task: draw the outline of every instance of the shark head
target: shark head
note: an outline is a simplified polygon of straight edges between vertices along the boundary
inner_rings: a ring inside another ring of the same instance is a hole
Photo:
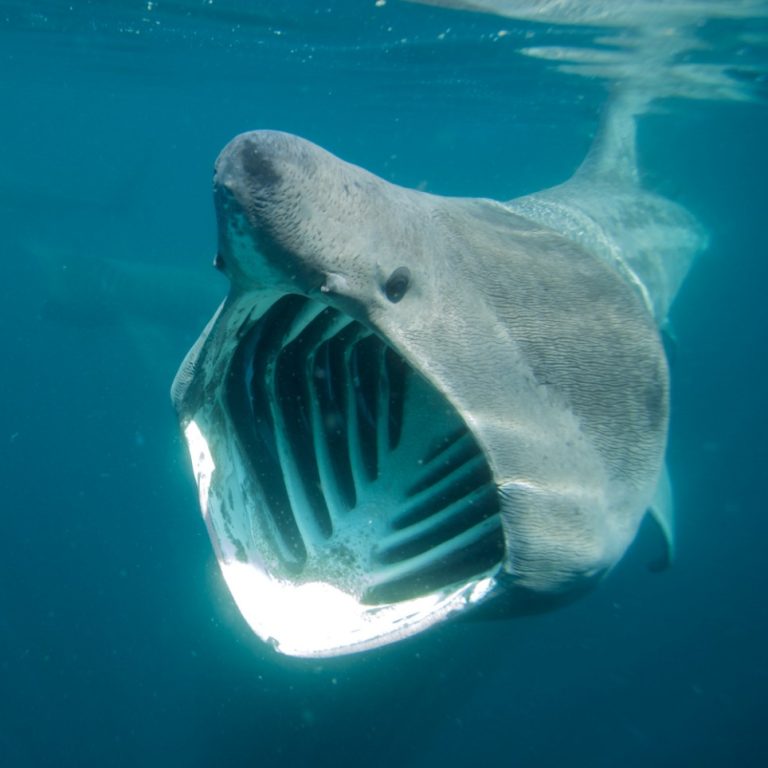
[[[340,161],[314,145],[289,134],[267,131],[238,135],[221,153],[216,164],[214,188],[219,233],[218,264],[235,286],[269,288],[319,299],[365,322],[387,313],[409,313],[426,298],[419,286],[435,280],[433,260],[419,257],[430,248],[424,228],[424,216],[429,214],[428,198],[387,184],[373,175]],[[412,283],[411,265],[418,269],[417,282]]]
[[[394,186],[296,136],[259,130],[234,138],[217,159],[214,186],[219,235],[216,265],[228,278],[232,289],[177,373],[172,394],[190,451],[203,513],[227,586],[252,629],[283,654],[326,657],[363,650],[407,637],[469,608],[492,602],[513,613],[517,606],[560,599],[587,589],[621,557],[654,493],[663,458],[667,421],[666,367],[653,320],[631,286],[605,262],[493,201],[443,198]]]

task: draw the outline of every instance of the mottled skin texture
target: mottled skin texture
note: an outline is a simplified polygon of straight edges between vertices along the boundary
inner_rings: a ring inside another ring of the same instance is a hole
[[[220,234],[218,264],[232,282],[230,301],[258,287],[308,295],[340,308],[375,329],[433,383],[463,415],[486,454],[499,489],[506,542],[505,578],[515,594],[549,596],[579,591],[613,566],[628,546],[653,495],[662,465],[668,420],[668,372],[654,319],[641,295],[621,271],[577,242],[496,202],[478,199],[449,199],[396,187],[292,135],[265,131],[239,135],[224,149],[217,162],[215,185]],[[408,289],[396,304],[386,297],[386,280],[401,266],[411,271]]]

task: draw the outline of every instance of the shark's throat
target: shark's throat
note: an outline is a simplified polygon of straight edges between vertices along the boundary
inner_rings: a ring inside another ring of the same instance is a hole
[[[207,343],[221,348],[206,351],[206,400],[218,406],[191,414],[196,430],[187,436],[193,460],[201,455],[196,440],[203,440],[215,466],[207,482],[196,466],[202,505],[224,574],[243,613],[257,632],[285,652],[300,655],[331,655],[383,644],[424,628],[489,593],[505,551],[497,489],[483,452],[456,409],[375,332],[336,309],[300,295],[272,296],[237,327],[237,344],[215,344],[233,333],[212,332]],[[304,590],[320,608],[319,584],[347,603],[348,615],[342,621],[330,614],[293,616],[290,630],[284,630],[288,613],[304,610],[290,600]],[[258,605],[272,590],[281,607]],[[320,621],[332,636],[313,641]],[[242,582],[245,567],[257,578],[248,586]],[[226,306],[217,323],[227,325]]]

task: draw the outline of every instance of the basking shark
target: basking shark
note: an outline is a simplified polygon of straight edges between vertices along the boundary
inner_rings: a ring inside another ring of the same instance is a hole
[[[221,151],[215,166],[214,193],[218,225],[217,268],[228,278],[231,291],[181,365],[171,391],[190,453],[203,515],[226,583],[251,629],[283,654],[323,657],[361,651],[398,640],[471,609],[509,616],[555,606],[589,590],[622,558],[649,509],[673,546],[672,503],[664,462],[669,406],[668,368],[659,328],[693,258],[706,244],[705,234],[684,207],[640,187],[635,154],[635,104],[618,98],[606,114],[598,139],[574,177],[557,187],[508,202],[443,197],[393,185],[299,137],[275,131],[255,131],[237,136]]]

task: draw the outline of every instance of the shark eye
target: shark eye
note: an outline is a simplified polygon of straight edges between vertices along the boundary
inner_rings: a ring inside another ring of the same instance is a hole
[[[405,294],[409,286],[410,278],[410,270],[406,267],[399,267],[393,272],[387,280],[384,287],[384,291],[387,298],[390,302],[395,303],[399,302]]]

